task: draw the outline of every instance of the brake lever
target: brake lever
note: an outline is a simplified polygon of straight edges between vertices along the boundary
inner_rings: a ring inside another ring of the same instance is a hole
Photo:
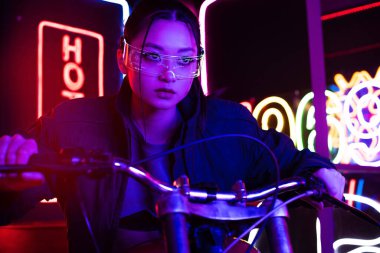
[[[323,200],[324,194],[328,194],[327,191],[327,190],[322,180],[312,175],[311,175],[307,177],[306,178],[306,188],[307,188],[314,191],[315,193],[311,198],[316,201],[319,202],[323,202]]]
[[[324,184],[320,179],[316,177],[311,175],[312,176],[307,177],[307,187],[308,187],[316,192],[316,194],[311,198],[319,202],[326,202],[333,206],[335,206],[342,209],[347,211],[377,227],[380,228],[380,222],[376,221],[376,220],[366,213],[345,203],[343,199],[343,201],[336,198],[330,195],[327,191]]]

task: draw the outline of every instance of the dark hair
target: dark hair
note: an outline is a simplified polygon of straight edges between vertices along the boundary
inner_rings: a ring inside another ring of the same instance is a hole
[[[133,9],[131,14],[128,19],[125,25],[124,32],[124,37],[127,42],[131,44],[131,41],[137,34],[145,29],[148,34],[151,24],[156,20],[161,19],[168,20],[179,21],[183,22],[188,25],[192,32],[196,42],[198,49],[198,55],[202,50],[200,46],[200,32],[198,19],[194,13],[178,0],[141,0]]]
[[[181,21],[188,25],[192,32],[197,46],[198,54],[203,54],[203,49],[201,48],[200,29],[197,16],[188,8],[178,0],[141,0],[133,9],[125,25],[124,32],[124,38],[127,43],[131,43],[132,39],[137,36],[138,33],[145,30],[145,33],[142,48],[144,46],[147,35],[153,22],[160,19],[172,21]],[[199,98],[200,116],[197,123],[200,130],[204,130],[205,118],[205,96],[198,78],[194,78],[191,89],[188,95],[184,100],[189,101],[195,97]],[[181,103],[186,104],[187,102]]]

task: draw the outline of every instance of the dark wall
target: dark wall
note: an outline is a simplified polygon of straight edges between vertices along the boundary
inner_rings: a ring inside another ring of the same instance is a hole
[[[211,5],[207,10],[206,24],[208,85],[211,92],[219,93],[222,97],[239,101],[248,99],[252,97],[259,99],[269,95],[279,95],[301,89],[310,89],[310,80],[307,25],[305,0],[285,1],[253,1],[241,0],[231,1],[221,0]]]
[[[78,0],[55,1],[43,0],[1,0],[0,5],[0,17],[1,21],[0,38],[0,52],[1,58],[0,77],[0,134],[8,133],[26,128],[32,124],[37,116],[37,43],[38,25],[40,21],[47,20],[97,32],[103,35],[105,40],[104,71],[104,78],[105,94],[112,94],[118,90],[120,83],[120,76],[116,63],[116,50],[122,26],[122,15],[121,6],[100,1]],[[52,79],[56,78],[58,83],[62,78],[62,73],[52,66],[44,66],[44,73],[50,74]],[[89,66],[92,64],[92,55],[86,56],[84,51],[83,56],[87,57],[83,62]],[[45,55],[56,64],[55,57],[61,53],[57,50],[55,55]],[[53,104],[61,102],[57,100],[51,103]]]
[[[354,72],[358,71],[365,70],[374,78],[376,72],[380,65],[380,34],[378,31],[380,16],[380,7],[375,8],[332,19],[326,20],[323,23],[326,71],[327,79],[327,83],[331,85],[334,81],[333,78],[335,73],[341,73],[349,80]]]

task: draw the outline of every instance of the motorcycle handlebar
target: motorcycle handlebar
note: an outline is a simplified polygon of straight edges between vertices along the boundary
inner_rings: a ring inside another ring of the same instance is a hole
[[[212,193],[202,190],[195,190],[188,187],[180,187],[170,186],[156,179],[143,169],[131,166],[128,161],[122,158],[114,157],[112,155],[105,153],[81,151],[76,150],[64,150],[59,153],[33,154],[26,165],[4,165],[0,168],[1,173],[12,173],[35,172],[59,174],[88,175],[94,177],[100,177],[112,173],[126,173],[150,188],[160,193],[167,193],[179,191],[191,201],[206,201],[219,200],[229,202],[237,202],[235,201],[250,202],[259,201],[278,194],[299,189],[315,191],[314,198],[320,200],[325,200],[341,208],[345,209],[379,227],[379,223],[364,213],[328,195],[324,189],[323,185],[316,179],[312,177],[307,178],[299,177],[295,177],[281,180],[277,185],[273,185],[255,190],[247,191],[243,196],[239,190],[228,192],[222,192]]]
[[[66,150],[59,153],[35,154],[30,157],[28,164],[24,165],[5,165],[1,167],[1,173],[8,173],[37,172],[45,173],[62,174],[87,175],[94,177],[98,177],[113,173],[125,173],[157,192],[162,193],[177,191],[178,187],[168,185],[155,178],[142,168],[138,167],[130,166],[128,160],[121,158],[112,156],[105,153],[85,152]],[[189,200],[200,201],[210,201],[214,200],[231,201],[240,201],[251,202],[261,200],[271,196],[277,191],[281,193],[298,189],[307,185],[307,179],[299,177],[294,177],[287,179],[281,180],[277,186],[273,185],[256,190],[248,191],[242,196],[237,192],[209,192],[204,190],[192,189],[188,188],[186,191],[182,191]]]

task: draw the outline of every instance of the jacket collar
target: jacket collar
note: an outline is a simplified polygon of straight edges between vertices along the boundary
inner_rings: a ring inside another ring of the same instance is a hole
[[[195,120],[200,113],[201,107],[201,99],[202,93],[201,95],[202,90],[193,83],[192,87],[187,95],[178,105],[179,110],[185,122]],[[119,113],[124,117],[130,119],[130,104],[132,92],[126,76],[123,81],[119,92],[116,98],[116,108]]]

